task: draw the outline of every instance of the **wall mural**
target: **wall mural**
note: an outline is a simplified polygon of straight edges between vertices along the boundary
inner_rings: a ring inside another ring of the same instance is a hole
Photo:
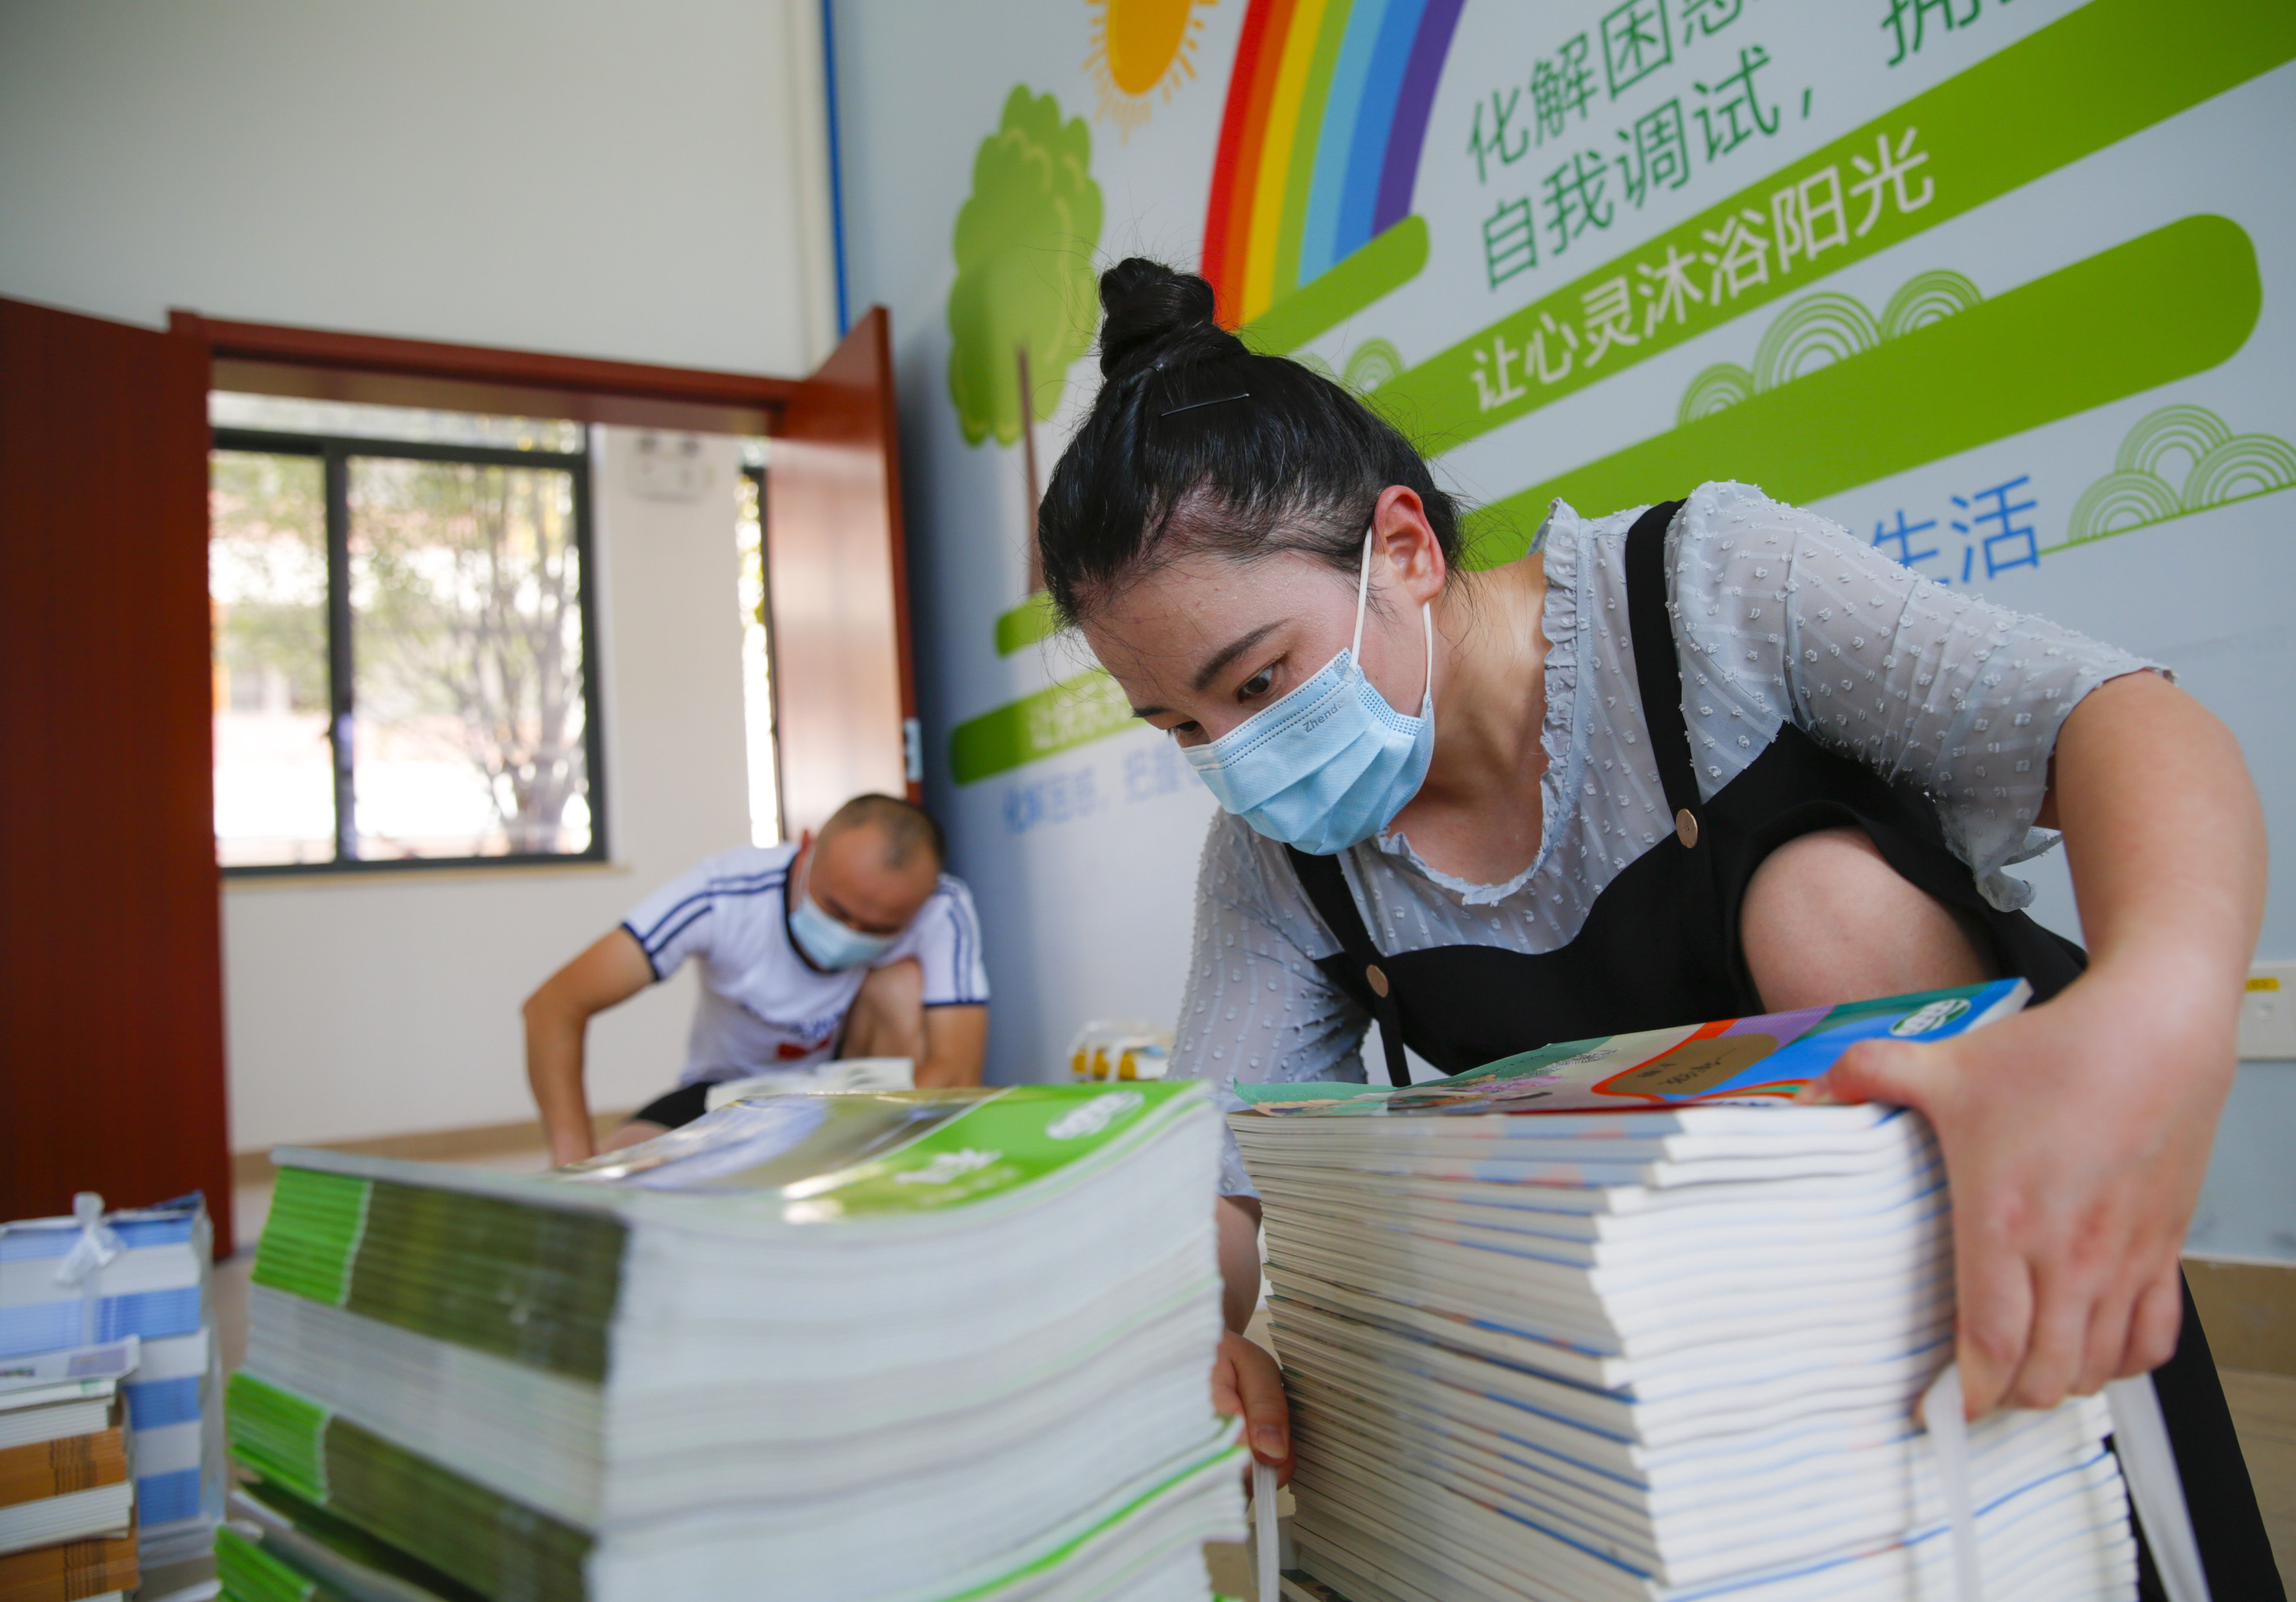
[[[1136,249],[1196,267],[1215,286],[1223,318],[1259,349],[1292,355],[1357,390],[1411,433],[1471,502],[1472,563],[1521,557],[1554,499],[1601,513],[1733,477],[1819,510],[1925,575],[2163,655],[2237,727],[2261,768],[2296,773],[2296,720],[2264,684],[2287,681],[2296,640],[2260,593],[2292,593],[2296,408],[2284,377],[2296,360],[2296,220],[2259,163],[2296,135],[2296,7],[2259,0],[2184,9],[2138,0],[1015,0],[993,50],[947,30],[905,46],[898,0],[840,0],[840,29],[874,30],[860,111],[925,136],[979,140],[969,194],[914,177],[890,136],[849,172],[857,205],[885,243],[950,264],[938,287],[885,291],[906,340],[945,330],[946,395],[907,394],[913,525],[941,566],[987,564],[1003,587],[935,599],[937,794],[974,877],[1009,876],[1015,918],[1055,931],[1013,957],[1017,1059],[1052,1071],[1060,1041],[1086,1015],[1171,1015],[1186,947],[1193,859],[1210,800],[1074,644],[1054,638],[1025,552],[1040,481],[1092,390],[1093,273]],[[2266,940],[2296,947],[2296,903],[2277,896]]]

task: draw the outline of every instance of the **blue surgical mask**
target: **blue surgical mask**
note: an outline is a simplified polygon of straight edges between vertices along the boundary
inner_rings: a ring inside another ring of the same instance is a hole
[[[789,924],[792,937],[806,957],[817,967],[830,972],[849,969],[872,962],[888,949],[898,936],[873,935],[857,931],[824,912],[809,895],[810,864],[808,865],[808,888],[800,892],[790,910]]]
[[[1367,679],[1359,662],[1374,534],[1366,530],[1353,643],[1315,676],[1216,741],[1185,749],[1185,755],[1221,806],[1264,835],[1313,855],[1335,854],[1382,831],[1417,793],[1428,771],[1433,745],[1431,605],[1422,606],[1428,648],[1427,686],[1418,717],[1398,713]]]

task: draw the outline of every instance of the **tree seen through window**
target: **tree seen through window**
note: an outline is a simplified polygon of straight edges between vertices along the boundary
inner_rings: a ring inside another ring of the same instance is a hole
[[[233,869],[603,855],[594,781],[596,739],[587,657],[586,456],[579,451],[446,444],[435,438],[391,441],[219,428],[211,463],[211,575],[217,661],[217,827],[220,861]]]

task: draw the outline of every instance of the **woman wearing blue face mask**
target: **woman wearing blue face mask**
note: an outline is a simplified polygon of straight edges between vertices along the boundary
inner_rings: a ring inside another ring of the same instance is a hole
[[[1472,575],[1460,569],[1456,511],[1404,437],[1335,383],[1221,332],[1204,282],[1135,259],[1103,276],[1102,392],[1054,475],[1038,517],[1046,587],[1145,720],[1171,733],[1223,808],[1206,845],[1174,1067],[1218,1082],[1360,1077],[1359,1043],[1374,1020],[1398,1082],[1406,1047],[1447,1072],[1554,1041],[2022,974],[2044,1005],[1949,1045],[1862,1047],[1828,1077],[1833,1095],[1918,1106],[1937,1128],[1955,1187],[1961,1360],[1970,1409],[2048,1405],[2172,1358],[2171,1424],[2218,1594],[2261,1595],[2272,1563],[2177,1263],[2233,1068],[2237,1005],[2261,916],[2263,841],[2254,792],[2228,732],[2146,661],[1925,581],[1832,525],[1735,483],[1699,485],[1684,500],[1591,520],[1558,503],[1523,560]],[[2091,949],[2086,955],[2017,910],[2030,891],[2002,872],[2063,830]],[[1280,1382],[1258,1350],[1231,1338],[1218,1381],[1267,1461],[1289,1458]],[[1231,1149],[1219,1205],[1231,1327],[1241,1328],[1257,1293],[1257,1199]]]

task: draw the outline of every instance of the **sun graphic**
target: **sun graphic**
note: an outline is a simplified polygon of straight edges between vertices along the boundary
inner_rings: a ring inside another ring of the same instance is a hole
[[[1194,78],[1193,55],[1203,21],[1195,14],[1217,0],[1086,0],[1092,16],[1090,48],[1084,65],[1093,74],[1098,95],[1096,115],[1115,121],[1123,138],[1149,118],[1155,94],[1168,103],[1184,79]]]

